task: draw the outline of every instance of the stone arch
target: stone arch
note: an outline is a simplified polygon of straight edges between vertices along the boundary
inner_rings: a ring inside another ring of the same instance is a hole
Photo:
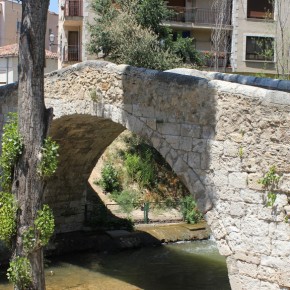
[[[105,62],[87,62],[46,75],[45,85],[46,95],[46,104],[54,108],[55,120],[52,125],[52,133],[60,139],[68,134],[85,137],[91,131],[98,135],[98,122],[108,130],[108,138],[100,148],[91,155],[91,149],[83,148],[71,148],[85,151],[86,160],[97,158],[104,148],[125,128],[147,138],[183,180],[189,191],[197,197],[199,206],[206,214],[207,221],[216,239],[221,254],[227,256],[227,261],[231,286],[235,289],[288,289],[290,285],[289,275],[290,241],[290,225],[285,218],[290,216],[289,200],[290,184],[289,163],[290,151],[289,147],[290,135],[290,100],[289,93],[267,89],[267,80],[237,77],[228,78],[232,83],[215,79],[225,79],[229,77],[204,73],[197,77],[195,71],[160,72],[135,68],[123,65],[119,66]],[[278,169],[281,180],[277,189],[278,194],[274,209],[265,207],[265,192],[258,181],[273,164]],[[0,90],[1,114],[15,109],[15,86]],[[285,87],[289,86],[289,82],[279,81],[268,85],[281,90]],[[57,178],[49,184],[48,191],[52,191],[58,182]],[[83,161],[80,170],[86,173],[90,166]],[[65,125],[74,124],[74,130],[65,131]],[[73,186],[79,177],[76,173],[70,181]],[[84,184],[80,184],[79,192],[83,192],[87,189]],[[69,222],[76,227],[79,216]],[[62,170],[66,174],[69,169],[64,166]],[[250,87],[240,83],[251,83]],[[60,208],[66,206],[57,202]],[[63,127],[63,131],[58,131],[58,127]],[[57,192],[61,199],[61,189]],[[3,115],[0,120],[3,125]]]
[[[212,207],[210,193],[205,187],[201,175],[201,163],[206,167],[208,151],[208,143],[204,140],[199,140],[202,135],[209,139],[214,136],[214,127],[215,118],[213,92],[207,90],[203,92],[197,89],[201,84],[206,85],[206,80],[202,79],[163,73],[120,65],[116,71],[116,66],[104,62],[99,64],[87,63],[85,67],[79,66],[72,67],[52,74],[46,83],[46,103],[55,108],[55,119],[52,125],[51,133],[60,143],[63,150],[60,164],[66,164],[69,158],[65,155],[70,154],[79,160],[78,155],[87,151],[84,159],[91,160],[90,166],[95,165],[96,161],[103,151],[118,135],[125,128],[150,141],[152,145],[165,159],[197,200],[200,208],[204,212]],[[85,179],[81,182],[77,181],[80,177],[73,176],[69,184],[62,188],[78,189],[79,194],[83,192],[76,183],[83,184],[84,189],[88,175],[92,169],[87,171],[88,163],[83,161],[86,165],[77,165],[84,173]],[[48,187],[49,200],[53,200],[53,196],[60,197],[56,188],[61,188],[54,179]],[[67,165],[61,165],[57,175],[61,177],[60,183],[68,182],[64,175],[68,175]],[[95,138],[95,149],[86,147],[84,143],[87,138]],[[66,207],[63,202],[60,208],[64,210],[78,201],[71,201]],[[73,138],[75,134],[76,141],[68,141],[63,139]],[[76,228],[75,220],[71,219],[71,225]],[[64,227],[70,229],[70,224],[62,223]],[[182,106],[178,108],[179,102],[183,102]],[[71,145],[75,143],[82,143],[82,145]],[[191,148],[193,141],[195,148]],[[74,147],[69,149],[66,145]],[[77,211],[76,215],[82,213]],[[192,127],[192,122],[196,123]]]

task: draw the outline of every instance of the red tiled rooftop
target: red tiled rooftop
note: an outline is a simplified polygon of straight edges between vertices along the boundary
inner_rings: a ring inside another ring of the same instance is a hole
[[[19,45],[17,44],[10,44],[12,45],[8,45],[0,47],[0,58],[9,57],[17,57],[18,55]],[[57,53],[54,53],[50,51],[46,50],[45,49],[46,58],[48,58],[52,59],[57,58]]]

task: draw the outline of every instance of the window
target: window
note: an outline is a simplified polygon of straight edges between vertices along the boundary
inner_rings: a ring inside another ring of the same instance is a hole
[[[22,22],[17,19],[16,24],[16,32],[17,34],[20,33],[21,23]]]
[[[274,61],[274,38],[270,37],[265,37],[247,36],[246,39],[246,60],[261,61]]]
[[[248,0],[247,5],[247,17],[250,18],[265,19],[265,18],[269,19],[273,19],[274,5],[274,0]]]

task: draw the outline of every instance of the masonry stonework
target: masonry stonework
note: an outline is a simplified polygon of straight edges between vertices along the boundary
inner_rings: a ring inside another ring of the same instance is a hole
[[[161,72],[122,65],[118,66],[107,62],[86,62],[47,75],[45,79],[45,91],[46,105],[54,108],[54,119],[50,133],[60,144],[60,164],[55,178],[48,183],[46,193],[46,202],[50,204],[55,213],[58,232],[81,230],[84,226],[85,218],[88,213],[87,204],[93,200],[93,194],[87,182],[89,176],[98,159],[109,144],[125,129],[129,130],[149,140],[171,166],[197,200],[199,207],[203,212],[217,242],[220,253],[227,257],[228,272],[232,289],[263,289],[267,290],[290,289],[290,225],[286,217],[290,215],[289,201],[290,185],[290,124],[290,93],[271,90],[259,87],[260,79],[252,86],[212,79],[204,73],[202,77],[192,76],[198,73]],[[275,165],[281,178],[277,192],[277,198],[273,207],[266,207],[266,193],[258,182],[272,165]],[[0,88],[0,131],[8,111],[16,110],[16,96],[15,87]]]

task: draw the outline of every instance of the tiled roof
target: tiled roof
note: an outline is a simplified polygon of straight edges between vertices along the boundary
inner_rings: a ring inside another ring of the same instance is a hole
[[[13,56],[17,57],[18,55],[19,45],[17,44],[10,44],[12,45],[8,45],[0,47],[0,58],[9,57],[9,56],[13,57]],[[52,59],[57,58],[57,53],[54,53],[50,51],[46,50],[45,49],[46,58],[48,58]]]

